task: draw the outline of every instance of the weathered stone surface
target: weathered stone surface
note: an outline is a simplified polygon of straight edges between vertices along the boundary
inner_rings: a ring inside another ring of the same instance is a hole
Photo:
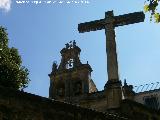
[[[94,110],[84,108],[74,105],[69,104],[62,102],[53,100],[35,95],[32,94],[19,91],[16,91],[11,89],[0,87],[0,120],[123,120],[125,119],[118,116],[111,115],[107,115],[106,113],[99,112]]]
[[[132,120],[160,120],[160,113],[156,110],[148,108],[148,107],[134,101],[130,100],[126,100],[128,99],[124,100],[123,100],[121,104],[121,106],[118,110],[117,108],[117,112],[122,113],[127,116]]]

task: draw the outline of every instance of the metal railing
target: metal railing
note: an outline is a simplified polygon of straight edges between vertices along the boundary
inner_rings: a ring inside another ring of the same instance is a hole
[[[145,85],[134,86],[134,91],[137,93],[147,91],[158,89],[160,89],[160,82],[155,82],[157,83],[144,84]]]

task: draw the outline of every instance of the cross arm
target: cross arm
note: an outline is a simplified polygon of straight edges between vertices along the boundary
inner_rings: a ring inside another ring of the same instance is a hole
[[[97,20],[89,22],[82,23],[78,24],[78,31],[81,33],[93,31],[104,29],[105,25],[104,27],[105,21],[104,19],[99,19],[101,20]]]
[[[126,25],[131,24],[142,22],[144,21],[145,17],[144,13],[142,12],[133,12],[135,13],[131,13],[118,16],[115,16],[115,27]]]
[[[105,28],[105,25],[113,23],[114,24],[114,28],[115,27],[126,25],[131,24],[142,22],[143,22],[145,18],[145,16],[143,12],[133,12],[135,13],[131,13],[118,16],[115,16],[111,19],[113,20],[112,22],[108,19],[107,18],[93,21],[89,22],[82,23],[78,24],[78,31],[81,33],[88,32],[92,31],[101,30]]]

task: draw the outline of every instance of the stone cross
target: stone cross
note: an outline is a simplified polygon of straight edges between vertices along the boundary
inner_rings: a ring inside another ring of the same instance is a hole
[[[108,82],[114,82],[119,81],[118,68],[117,55],[116,50],[115,33],[115,27],[131,24],[142,22],[144,21],[145,16],[143,12],[136,12],[122,15],[118,16],[114,16],[113,11],[109,11],[105,13],[105,18],[103,19],[93,21],[89,22],[81,23],[78,25],[78,29],[80,33],[88,32],[93,31],[105,29],[106,39],[106,44],[107,62],[107,66],[108,78]]]

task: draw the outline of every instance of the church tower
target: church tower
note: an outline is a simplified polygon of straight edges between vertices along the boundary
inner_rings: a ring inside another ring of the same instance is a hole
[[[80,54],[81,50],[76,44],[75,40],[73,41],[69,41],[71,42],[67,43],[65,48],[64,48],[60,51],[61,55],[61,61],[59,66],[54,62],[52,67],[52,71],[49,75],[50,79],[49,98],[57,100],[70,102],[72,98],[77,97],[83,95],[87,93],[96,92],[97,90],[97,89],[94,83],[91,78],[91,75],[92,69],[88,62],[86,64],[82,64],[80,60]]]

